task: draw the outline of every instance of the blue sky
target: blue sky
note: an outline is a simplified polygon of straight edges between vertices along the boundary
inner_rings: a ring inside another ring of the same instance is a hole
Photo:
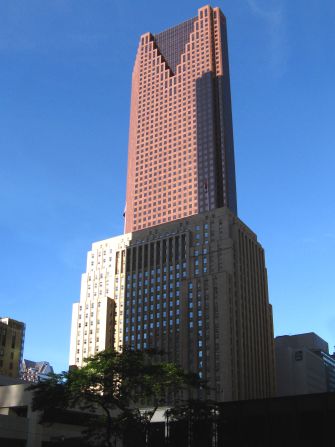
[[[131,73],[139,36],[146,31],[158,32],[196,15],[197,8],[206,3],[193,0],[161,2],[153,1],[71,0],[0,0],[0,248],[0,314],[26,322],[25,359],[50,361],[57,371],[67,368],[72,303],[79,299],[81,273],[85,270],[86,254],[92,242],[122,233],[125,190]],[[335,342],[334,268],[335,238],[334,181],[335,153],[334,149],[335,5],[334,0],[225,0],[211,4],[222,8],[228,20],[239,217],[256,232],[266,251],[270,300],[273,305],[275,335],[314,331],[326,340],[332,349]]]

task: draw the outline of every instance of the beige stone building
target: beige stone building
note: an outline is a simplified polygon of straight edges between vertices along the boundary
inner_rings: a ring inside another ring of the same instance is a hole
[[[188,371],[196,372],[209,383],[207,397],[219,400],[237,400],[271,396],[274,392],[274,365],[272,311],[268,301],[267,277],[263,250],[254,233],[225,207],[184,219],[134,233],[126,254],[126,290],[124,308],[124,344],[137,349],[155,347],[167,353],[167,358],[179,364]]]
[[[84,357],[114,344],[115,348],[125,345],[137,349],[158,348],[166,353],[165,358],[179,364],[186,370],[198,373],[209,385],[206,397],[221,400],[234,400],[267,397],[274,394],[274,364],[272,310],[268,300],[267,277],[263,250],[254,233],[225,207],[215,210],[122,236],[95,243],[88,255],[87,271],[83,276],[81,302],[74,305],[70,364],[81,365]],[[105,306],[95,310],[96,303],[105,303],[109,300],[115,304],[114,318]]]
[[[112,347],[119,349],[122,344],[123,332],[123,300],[125,283],[124,260],[125,253],[124,249],[131,235],[122,235],[94,243],[87,256],[87,271],[82,275],[81,286],[80,302],[73,304],[70,355],[70,365],[82,366],[85,358],[95,354],[99,351]]]
[[[10,318],[0,318],[0,375],[3,375],[16,378],[19,377],[20,368],[23,354],[24,339],[25,333],[25,324]]]

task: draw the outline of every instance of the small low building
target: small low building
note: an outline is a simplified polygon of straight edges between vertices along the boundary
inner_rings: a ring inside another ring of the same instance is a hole
[[[331,392],[335,391],[335,359],[329,354],[328,343],[316,334],[312,332],[303,334],[279,336],[275,338],[276,369],[277,383],[277,396],[284,396]]]
[[[50,442],[71,439],[75,440],[81,437],[82,431],[85,428],[81,424],[82,419],[85,415],[79,412],[72,411],[70,416],[68,414],[63,423],[62,418],[59,418],[59,422],[48,425],[43,425],[39,423],[40,413],[32,411],[32,391],[25,391],[27,387],[27,383],[18,383],[16,384],[4,385],[0,386],[0,446],[9,447],[47,447]],[[0,383],[4,384],[4,380]]]

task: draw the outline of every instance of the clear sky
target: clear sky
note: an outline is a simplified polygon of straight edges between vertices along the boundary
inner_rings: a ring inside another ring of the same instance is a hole
[[[0,0],[0,314],[26,322],[25,359],[50,361],[57,371],[67,368],[72,304],[79,299],[81,273],[85,271],[86,255],[92,242],[120,234],[123,230],[131,74],[139,36],[148,31],[156,33],[194,16],[204,1],[102,0]],[[335,0],[224,0],[211,4],[221,7],[228,20],[239,217],[256,232],[266,251],[270,299],[273,305],[275,335],[314,331],[326,340],[332,350],[335,343],[335,212],[334,208],[335,124]]]

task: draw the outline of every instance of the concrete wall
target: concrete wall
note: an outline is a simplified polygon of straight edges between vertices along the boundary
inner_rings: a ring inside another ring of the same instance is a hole
[[[39,413],[31,410],[32,393],[25,390],[28,385],[18,384],[19,385],[0,386],[0,439],[17,440],[26,440],[26,447],[40,447],[43,441],[48,441],[53,438],[63,436],[66,438],[79,437],[83,428],[74,425],[54,424],[51,426],[44,426],[39,423]],[[14,414],[17,412],[23,414],[26,409],[26,416],[20,416]]]

